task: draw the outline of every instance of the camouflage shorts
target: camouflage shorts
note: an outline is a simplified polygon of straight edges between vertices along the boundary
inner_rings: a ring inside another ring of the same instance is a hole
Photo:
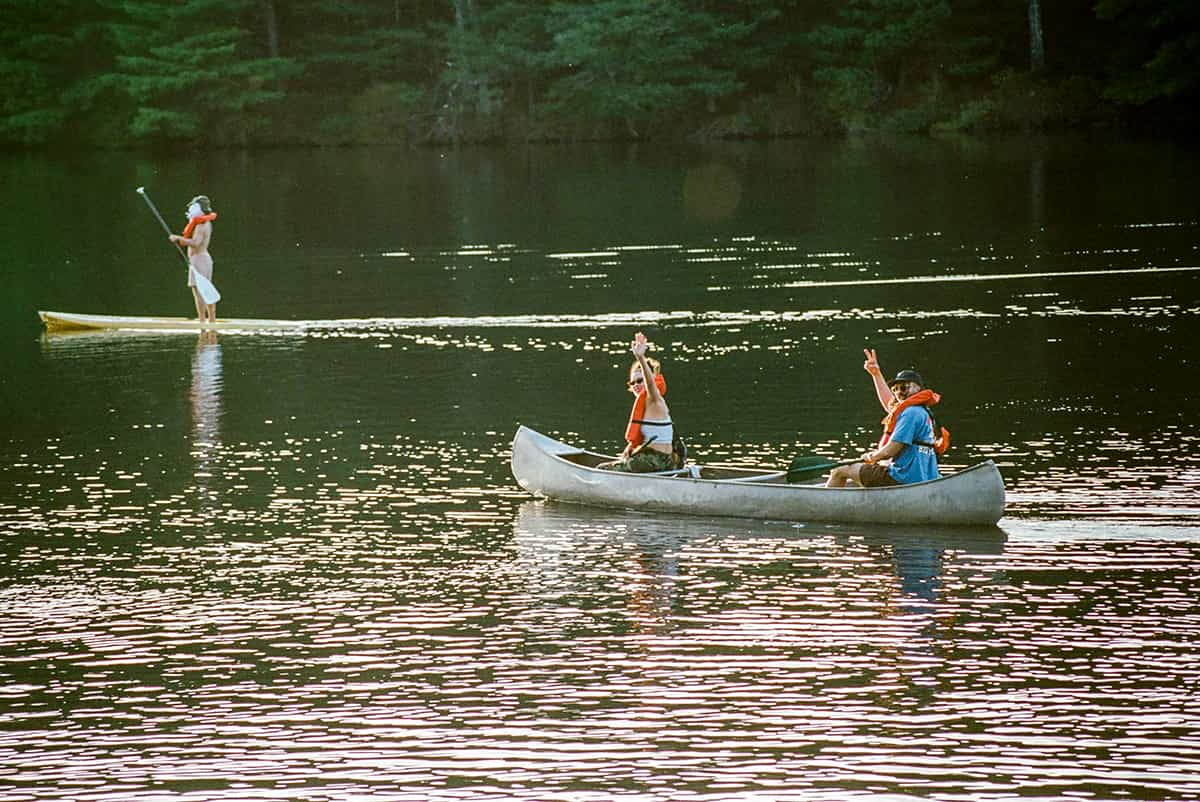
[[[620,472],[645,473],[671,470],[675,467],[673,455],[646,448],[636,454],[611,462],[598,465],[600,469]]]

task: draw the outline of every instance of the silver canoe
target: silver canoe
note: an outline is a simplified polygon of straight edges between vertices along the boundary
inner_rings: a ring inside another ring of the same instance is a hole
[[[998,467],[990,460],[930,482],[882,488],[827,489],[819,484],[788,484],[785,472],[718,466],[695,466],[672,474],[626,474],[600,470],[594,466],[614,458],[580,449],[521,426],[514,437],[511,459],[512,473],[521,488],[552,499],[599,506],[778,520],[902,524],[935,524],[957,526],[994,526],[1004,513],[1005,489]]]

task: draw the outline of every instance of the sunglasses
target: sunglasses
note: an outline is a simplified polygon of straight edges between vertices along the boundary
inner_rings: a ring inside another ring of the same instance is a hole
[[[639,378],[637,379],[631,380],[627,382],[627,386],[632,387],[638,385],[645,383],[643,378]]]

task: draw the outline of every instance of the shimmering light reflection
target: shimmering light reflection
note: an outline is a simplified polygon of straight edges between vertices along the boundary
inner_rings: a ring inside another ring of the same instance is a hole
[[[1181,267],[1158,267],[1125,269],[1113,268],[1097,270],[1086,270],[992,274],[968,274],[918,275],[896,278],[853,279],[836,281],[820,280],[794,281],[768,285],[775,288],[836,287],[862,285],[926,284],[935,283],[1005,281],[1116,275],[1142,273],[1150,274],[1200,271],[1200,266]],[[711,286],[708,291],[718,291],[732,289],[729,287]]]
[[[524,501],[481,529],[494,546],[479,550],[468,533],[450,530],[428,547],[400,531],[202,543],[185,553],[149,544],[140,567],[169,566],[163,587],[88,569],[59,587],[9,586],[0,596],[10,613],[0,630],[8,671],[20,664],[32,680],[0,688],[8,710],[0,759],[21,769],[0,798],[155,798],[163,793],[232,800],[257,787],[269,796],[497,799],[513,793],[552,797],[588,782],[597,794],[677,800],[681,783],[703,798],[717,785],[766,799],[909,793],[915,782],[928,797],[955,798],[974,786],[997,795],[1039,796],[1092,786],[1100,776],[1111,793],[1185,798],[1200,786],[1185,768],[1200,759],[1180,690],[1198,678],[1187,637],[1200,623],[1195,594],[1197,544],[1149,548],[1142,544],[1006,545],[1004,532],[865,532],[604,512]],[[32,746],[20,730],[59,721]],[[1163,769],[1167,754],[1181,769]]]
[[[1187,366],[1177,319],[1196,314],[1189,268],[1159,271],[1162,282],[1116,282],[1097,297],[1045,270],[1035,284],[976,281],[977,260],[1011,258],[1000,249],[917,232],[877,242],[785,243],[744,236],[713,243],[622,245],[583,242],[555,254],[481,244],[412,255],[414,269],[494,270],[492,289],[527,279],[528,305],[502,311],[462,304],[441,315],[318,321],[304,336],[232,336],[208,343],[143,336],[47,337],[38,353],[48,393],[16,420],[53,420],[52,434],[8,433],[0,470],[3,575],[0,596],[0,800],[467,800],[1192,799],[1200,797],[1200,674],[1193,645],[1200,634],[1199,431],[1169,386],[1143,386],[1156,360]],[[597,449],[614,449],[627,413],[628,334],[645,326],[670,372],[673,410],[702,461],[783,466],[796,454],[854,455],[875,438],[878,416],[859,366],[862,346],[880,343],[883,359],[922,358],[947,386],[946,419],[958,437],[947,470],[990,457],[1009,482],[1008,513],[1000,528],[977,531],[820,526],[594,510],[531,500],[513,484],[506,461],[513,427],[525,420]],[[904,283],[933,259],[962,280],[944,295],[934,280],[901,301],[874,288],[864,269]],[[1135,377],[1107,375],[1107,346],[1131,336],[1146,344]],[[763,274],[837,290],[759,299]],[[1071,253],[1143,263],[1156,249],[1099,243]],[[635,267],[662,279],[649,301],[618,286]]]

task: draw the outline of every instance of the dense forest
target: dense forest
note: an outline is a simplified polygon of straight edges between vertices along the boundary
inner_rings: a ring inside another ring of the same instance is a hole
[[[873,130],[906,132],[1057,128],[1125,125],[1192,126],[1200,84],[1200,2],[1191,0],[505,0],[0,0],[0,144],[8,146],[122,147],[182,143],[210,146],[781,137]]]

